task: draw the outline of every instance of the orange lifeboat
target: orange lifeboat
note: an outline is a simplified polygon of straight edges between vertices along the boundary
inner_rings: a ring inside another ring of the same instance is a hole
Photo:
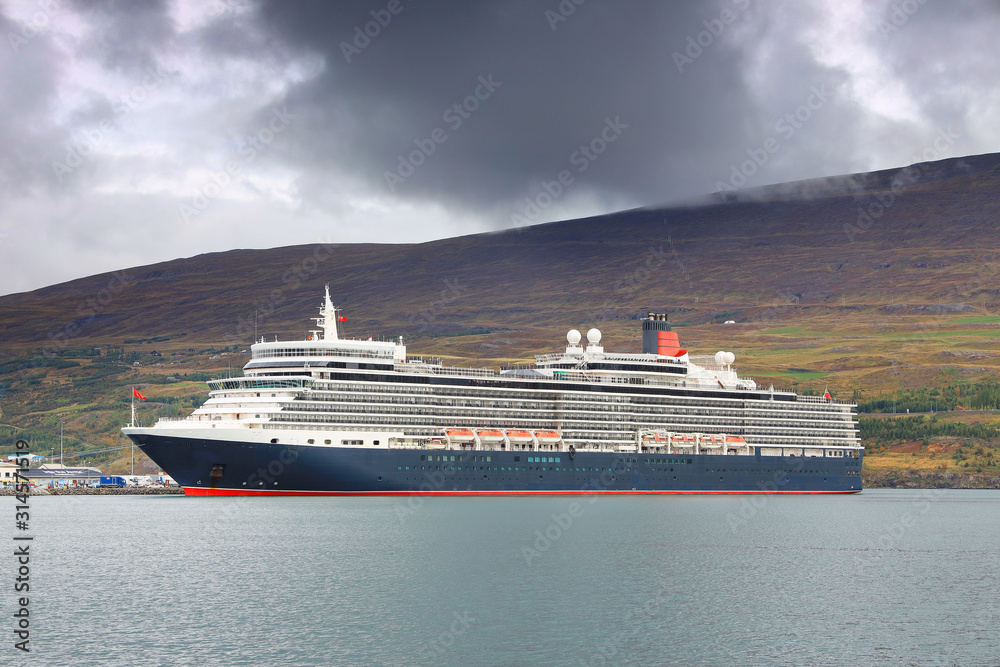
[[[481,442],[495,443],[499,442],[503,442],[504,438],[502,431],[493,429],[480,429],[476,431]]]
[[[669,439],[667,435],[656,433],[648,434],[643,436],[643,444],[650,447],[658,447],[667,446]]]
[[[442,440],[437,438],[429,440],[425,443],[425,447],[431,449],[443,449],[446,447],[446,443]]]
[[[533,441],[533,436],[529,431],[523,430],[509,430],[505,432],[508,440],[513,443],[529,443]]]
[[[473,442],[475,438],[473,431],[469,429],[453,428],[445,430],[449,441],[460,442]]]
[[[558,432],[552,431],[536,431],[534,435],[539,443],[556,443],[561,440],[561,436]]]

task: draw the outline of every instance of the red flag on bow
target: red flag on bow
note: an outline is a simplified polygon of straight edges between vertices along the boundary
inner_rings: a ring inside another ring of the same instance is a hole
[[[341,322],[343,322],[347,320],[346,316],[339,316],[338,320]]]
[[[146,400],[148,398],[147,397],[140,393],[137,389],[133,388],[133,396],[142,400]]]

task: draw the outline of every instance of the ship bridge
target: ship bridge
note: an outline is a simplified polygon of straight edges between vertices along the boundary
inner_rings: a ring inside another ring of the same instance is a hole
[[[259,341],[251,346],[251,360],[243,367],[248,374],[267,368],[287,369],[292,367],[307,368],[362,368],[380,370],[392,370],[394,364],[406,361],[406,348],[401,337],[396,341],[346,339],[341,337],[339,324],[345,319],[339,314],[340,309],[333,305],[327,284],[324,301],[320,307],[320,316],[315,318],[317,326],[304,341]]]

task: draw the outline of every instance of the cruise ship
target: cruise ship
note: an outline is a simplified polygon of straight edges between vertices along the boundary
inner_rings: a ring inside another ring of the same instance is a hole
[[[651,313],[641,319],[642,353],[606,352],[599,329],[568,331],[564,351],[537,356],[534,364],[497,370],[444,365],[440,360],[409,356],[402,337],[394,340],[344,338],[340,310],[332,304],[328,285],[314,329],[302,341],[256,341],[241,376],[209,381],[209,398],[187,418],[161,419],[149,427],[126,426],[122,431],[190,495],[584,494],[775,493],[854,493],[861,490],[862,451],[854,404],[759,386],[733,369],[734,354],[723,351],[698,358],[683,348],[665,313]]]

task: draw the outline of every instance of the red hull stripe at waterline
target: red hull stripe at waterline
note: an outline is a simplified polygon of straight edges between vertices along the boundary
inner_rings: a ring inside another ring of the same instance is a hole
[[[712,490],[607,490],[603,491],[591,490],[520,491],[326,491],[247,490],[235,489],[219,489],[192,487],[184,487],[185,495],[190,496],[414,496],[475,496],[546,495],[733,495],[768,494],[781,495],[847,494],[858,493],[861,489],[828,491],[822,490],[816,491]]]

